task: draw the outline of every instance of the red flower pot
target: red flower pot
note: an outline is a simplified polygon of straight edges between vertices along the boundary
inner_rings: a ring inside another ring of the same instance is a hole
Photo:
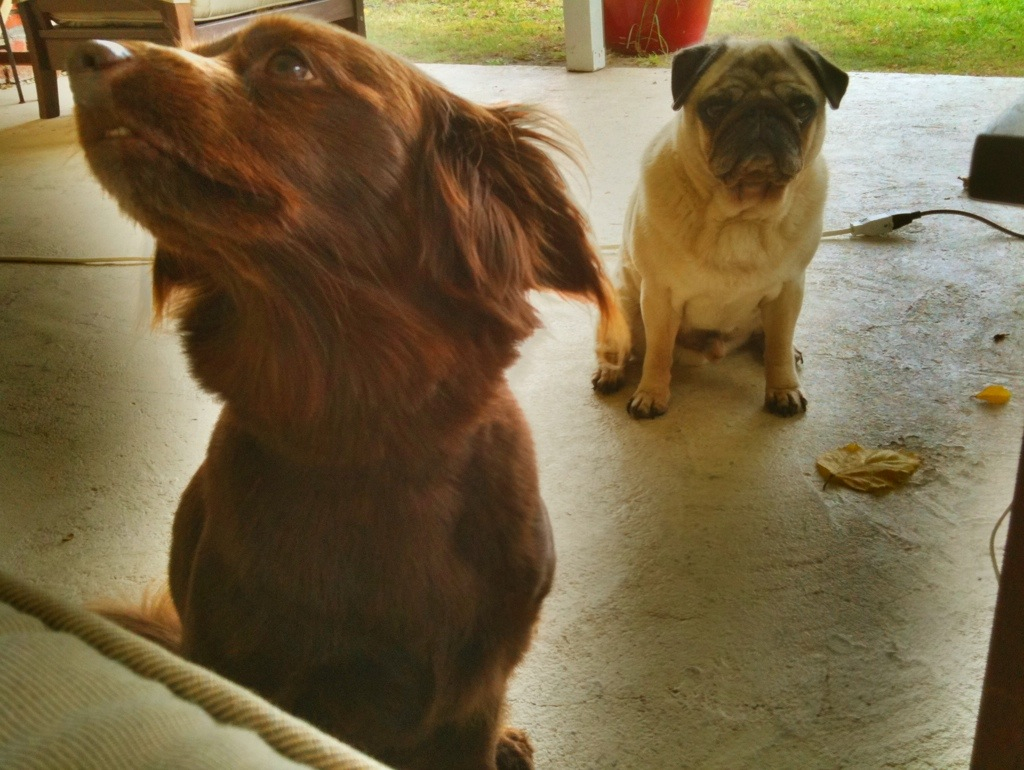
[[[606,46],[615,52],[630,55],[654,53],[669,53],[702,40],[706,31],[711,11],[712,0],[603,0],[603,10]]]

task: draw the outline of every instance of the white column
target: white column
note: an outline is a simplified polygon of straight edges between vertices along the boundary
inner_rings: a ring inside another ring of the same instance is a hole
[[[604,32],[603,22],[602,0],[563,0],[563,7],[566,49],[566,66],[569,71],[590,72],[598,70],[605,66]]]

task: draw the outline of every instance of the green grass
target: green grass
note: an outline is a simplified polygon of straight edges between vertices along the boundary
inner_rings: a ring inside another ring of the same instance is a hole
[[[849,70],[1024,76],[1024,4],[1019,0],[829,0],[823,3],[798,0],[715,0],[708,34],[775,36],[796,35],[811,43]]]
[[[369,39],[416,61],[493,64],[525,63],[536,64],[564,64],[564,38],[561,0],[364,0],[367,35]]]
[[[750,37],[797,36],[812,44],[847,70],[1024,76],[1024,0],[715,0],[707,37],[729,34]],[[420,62],[564,64],[562,0],[364,0],[368,38]],[[664,66],[669,59],[654,56],[637,59],[609,56],[611,65]]]

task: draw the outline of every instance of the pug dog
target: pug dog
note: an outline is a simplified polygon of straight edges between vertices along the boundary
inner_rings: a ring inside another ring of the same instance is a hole
[[[807,403],[798,379],[794,332],[803,300],[805,271],[820,240],[828,174],[821,148],[825,135],[826,107],[837,108],[848,86],[848,75],[801,41],[791,38],[781,41],[742,41],[730,39],[683,48],[673,59],[671,77],[674,116],[644,151],[639,181],[625,215],[618,290],[619,306],[603,316],[597,334],[598,367],[592,381],[597,392],[612,392],[623,386],[625,362],[633,355],[643,358],[641,381],[626,406],[634,418],[654,418],[669,407],[672,362],[697,363],[716,360],[749,341],[763,345],[766,410],[783,417],[805,412]]]

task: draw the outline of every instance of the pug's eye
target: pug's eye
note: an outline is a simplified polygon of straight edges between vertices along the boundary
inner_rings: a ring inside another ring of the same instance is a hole
[[[732,106],[731,102],[724,99],[719,98],[715,99],[709,99],[701,103],[698,108],[699,115],[704,122],[710,125],[714,125],[721,121]]]
[[[277,78],[298,81],[307,81],[313,79],[313,73],[304,59],[294,51],[280,51],[271,56],[267,63],[266,67],[268,74]]]
[[[805,123],[816,113],[818,105],[811,96],[801,95],[790,100],[789,105],[791,110],[795,116],[801,123]]]

